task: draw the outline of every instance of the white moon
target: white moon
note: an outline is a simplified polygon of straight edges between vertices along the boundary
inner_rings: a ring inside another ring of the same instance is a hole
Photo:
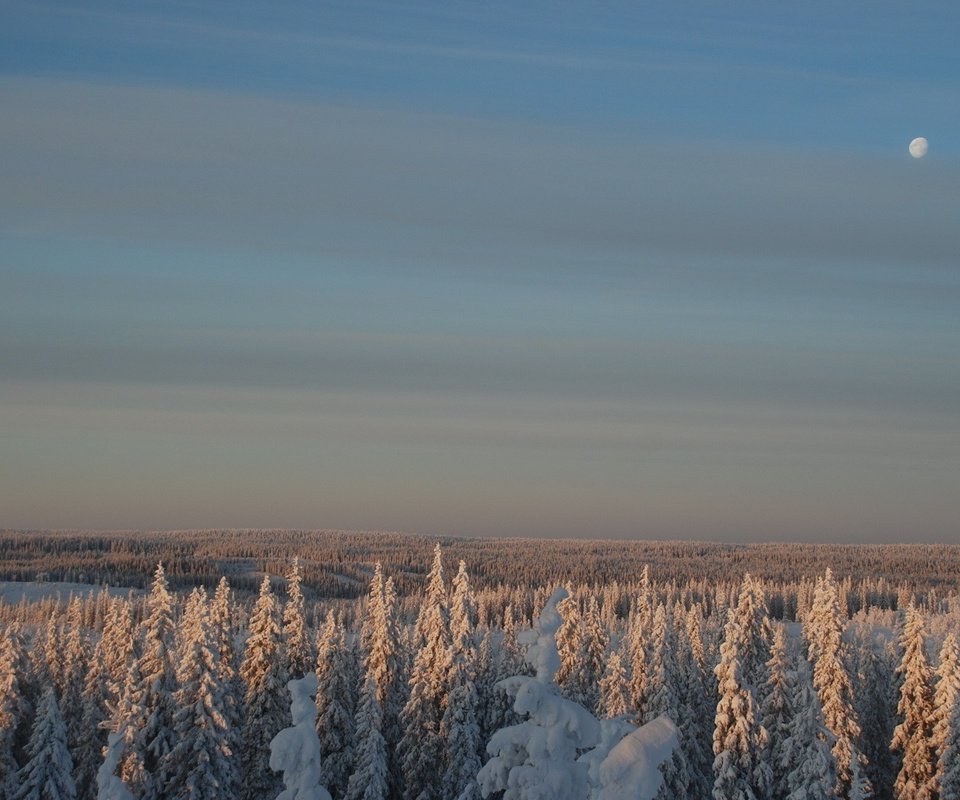
[[[924,158],[928,150],[928,142],[926,138],[922,137],[917,137],[912,140],[909,145],[909,152],[912,157],[916,159]]]

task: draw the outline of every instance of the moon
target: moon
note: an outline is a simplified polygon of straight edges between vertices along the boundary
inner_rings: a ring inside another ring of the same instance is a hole
[[[911,141],[908,148],[911,156],[915,159],[920,159],[924,157],[928,150],[928,142],[926,138],[922,137],[917,137]]]

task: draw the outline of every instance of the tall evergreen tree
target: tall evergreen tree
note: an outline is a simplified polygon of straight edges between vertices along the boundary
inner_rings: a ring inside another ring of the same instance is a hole
[[[861,740],[866,761],[865,771],[872,787],[876,800],[892,800],[892,788],[897,770],[890,746],[896,721],[897,689],[895,678],[895,670],[897,661],[893,643],[881,638],[862,634],[856,649],[856,682],[853,693],[858,717],[861,727]]]
[[[354,771],[350,778],[345,796],[346,800],[386,800],[389,796],[389,770],[387,757],[386,744],[381,731],[383,725],[382,710],[378,696],[378,686],[373,675],[368,671],[364,679],[356,721],[356,739],[357,757]]]
[[[401,715],[403,734],[399,747],[404,783],[404,800],[441,800],[440,786],[435,777],[445,769],[445,742],[442,734],[441,723],[446,706],[452,653],[447,602],[443,576],[442,556],[439,544],[435,548],[433,565],[429,574],[426,595],[417,618],[414,634],[414,661],[409,681],[410,695]]]
[[[281,659],[281,634],[277,604],[271,589],[269,576],[265,576],[261,584],[259,597],[253,609],[249,623],[249,633],[240,670],[240,677],[244,685],[244,707],[240,754],[242,783],[240,797],[244,800],[261,800],[265,797],[274,796],[282,789],[281,779],[269,768],[270,743],[279,731],[286,727],[287,718],[285,672]]]
[[[956,747],[960,739],[958,708],[960,704],[960,652],[954,633],[948,633],[941,648],[937,673],[938,677],[934,698],[934,709],[933,746],[938,756],[936,775],[937,789],[942,800],[955,796],[960,798],[960,764],[952,763],[957,757]]]
[[[173,723],[175,708],[173,694],[176,689],[176,675],[174,653],[175,628],[173,618],[174,600],[169,591],[163,568],[161,563],[157,568],[146,608],[147,615],[143,625],[143,650],[139,660],[138,668],[141,684],[138,705],[139,717],[130,722],[134,731],[133,744],[144,771],[142,785],[138,794],[143,800],[162,800],[168,777],[168,756],[174,744]]]
[[[16,800],[76,800],[76,789],[72,773],[73,766],[67,746],[67,734],[57,701],[54,686],[50,685],[45,691],[37,710],[27,750],[29,759],[17,774],[18,785],[12,796]]]
[[[205,592],[197,588],[192,594],[182,620],[184,647],[182,662],[179,666],[180,685],[175,696],[177,707],[174,719],[175,744],[168,757],[168,781],[164,788],[164,797],[174,800],[207,800],[237,796],[238,772],[235,756],[235,735],[225,714],[225,690],[220,679],[207,610]]]
[[[619,653],[614,649],[607,658],[605,671],[600,682],[600,698],[597,711],[597,716],[606,719],[622,716],[628,713],[627,697],[628,693],[627,676]]]
[[[938,785],[941,800],[952,800],[952,798],[960,798],[960,702],[955,701],[951,710],[946,740],[938,762]]]
[[[298,679],[303,677],[311,668],[314,662],[311,639],[307,631],[305,612],[305,603],[302,591],[302,581],[298,557],[294,557],[290,571],[286,576],[287,588],[287,599],[283,609],[283,624],[282,635],[285,673],[289,678]]]
[[[713,795],[714,800],[765,800],[769,795],[772,778],[770,766],[764,757],[767,747],[767,734],[760,721],[760,710],[753,688],[744,677],[738,648],[746,637],[734,608],[729,613],[720,650],[720,661],[715,670],[720,697],[716,710],[713,749],[715,757]]]
[[[335,800],[339,800],[344,796],[353,765],[353,747],[355,706],[351,682],[353,670],[343,627],[331,609],[327,616],[319,637],[317,648],[316,673],[318,684],[316,698],[317,714],[316,725],[321,754],[321,781]]]
[[[805,632],[809,649],[809,659],[813,665],[813,680],[821,705],[825,725],[833,737],[832,753],[836,764],[837,778],[836,792],[840,800],[859,800],[871,796],[871,789],[864,770],[864,758],[858,748],[860,730],[853,703],[851,682],[844,662],[843,623],[839,601],[839,590],[831,571],[827,569],[824,576],[818,579],[811,609],[805,622]]]
[[[790,662],[783,625],[778,625],[774,627],[770,659],[767,663],[768,683],[762,708],[763,724],[767,731],[770,739],[770,763],[773,771],[772,800],[784,800],[789,792],[786,750],[792,732],[791,728],[795,712],[792,703],[790,679]]]
[[[461,559],[458,572],[453,581],[453,593],[450,616],[451,640],[451,665],[448,681],[449,687],[446,706],[441,723],[441,732],[446,741],[446,769],[443,779],[443,796],[445,800],[480,800],[479,786],[476,782],[476,775],[480,768],[481,735],[478,714],[479,699],[476,687],[476,653],[473,642],[476,611],[476,603],[470,586],[465,564]]]
[[[791,710],[790,731],[780,751],[781,765],[786,774],[786,800],[835,800],[836,771],[835,763],[830,747],[832,736],[823,724],[818,697],[813,688],[809,665],[802,659],[789,678],[793,691],[788,703]]]
[[[921,613],[912,605],[907,609],[900,639],[903,656],[897,672],[902,678],[898,711],[901,721],[895,729],[891,747],[902,754],[902,765],[894,785],[895,797],[899,800],[936,800],[935,770],[937,758],[932,737],[933,722],[932,687],[933,674],[924,649],[925,630]]]
[[[14,777],[18,769],[14,752],[17,731],[27,711],[26,703],[21,693],[18,671],[20,662],[19,641],[9,626],[0,627],[0,800],[4,800],[12,794],[14,787]]]

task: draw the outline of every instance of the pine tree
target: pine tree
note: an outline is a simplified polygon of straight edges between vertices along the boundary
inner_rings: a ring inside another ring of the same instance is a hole
[[[73,766],[67,746],[67,734],[57,701],[54,685],[46,689],[37,710],[27,750],[29,759],[17,775],[18,787],[12,796],[14,800],[76,800],[76,789],[72,773]]]
[[[701,619],[699,609],[694,606],[684,615],[680,606],[675,615],[677,619],[683,619],[683,627],[677,630],[678,656],[674,659],[678,669],[678,715],[677,724],[689,774],[688,796],[697,799],[710,797],[713,779],[711,743],[712,726],[708,726],[717,703],[711,680],[708,688],[701,634]]]
[[[197,588],[191,595],[182,620],[183,658],[179,668],[180,685],[175,696],[177,707],[174,719],[175,744],[169,755],[166,773],[169,777],[164,789],[164,797],[173,799],[206,800],[236,796],[238,784],[234,736],[224,712],[225,706],[224,688],[220,680],[207,611],[205,593]]]
[[[353,765],[354,707],[353,692],[350,685],[353,668],[351,664],[343,627],[331,609],[328,613],[318,641],[317,650],[316,673],[318,684],[316,699],[317,713],[316,726],[321,752],[321,781],[333,797],[338,799],[344,796]]]
[[[287,599],[283,609],[283,626],[282,635],[285,671],[288,678],[299,679],[309,671],[314,661],[310,637],[307,632],[305,616],[305,605],[302,590],[302,584],[298,557],[294,557],[289,574],[286,576],[287,584]]]
[[[903,656],[897,672],[902,678],[898,711],[901,721],[895,729],[891,748],[902,753],[902,765],[894,785],[895,797],[899,800],[932,800],[936,797],[935,768],[937,756],[932,739],[933,714],[932,695],[932,670],[927,660],[924,645],[925,634],[922,615],[912,604],[907,610],[900,640]]]
[[[269,745],[278,732],[286,726],[287,712],[283,665],[281,661],[281,632],[276,601],[271,591],[269,576],[265,576],[261,584],[259,597],[252,612],[249,623],[249,632],[239,676],[245,686],[243,724],[241,738],[240,758],[242,781],[240,797],[244,800],[257,800],[277,794],[282,788],[280,779],[269,768]]]
[[[839,591],[831,571],[827,569],[824,576],[817,581],[812,608],[805,622],[805,632],[809,649],[809,659],[813,666],[813,682],[819,697],[825,726],[833,736],[832,754],[836,763],[837,777],[836,793],[841,800],[859,800],[870,796],[871,790],[864,772],[864,759],[858,748],[860,730],[853,703],[851,683],[844,662],[842,634],[843,625],[839,601]]]
[[[948,633],[944,640],[939,655],[938,678],[933,700],[934,723],[932,733],[932,746],[938,757],[936,773],[936,784],[941,798],[947,797],[943,791],[944,775],[948,766],[943,757],[956,733],[952,728],[956,707],[960,702],[960,653],[954,633]]]
[[[414,634],[415,657],[409,682],[410,695],[401,715],[403,734],[399,747],[404,783],[404,800],[440,800],[440,787],[435,777],[445,769],[445,744],[441,728],[442,719],[446,706],[452,655],[448,611],[444,584],[441,551],[438,544],[435,549],[434,561],[428,579],[427,591],[416,622]]]

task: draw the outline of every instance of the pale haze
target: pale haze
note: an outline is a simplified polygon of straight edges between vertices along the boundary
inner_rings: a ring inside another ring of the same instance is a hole
[[[12,3],[4,4],[0,49],[0,527],[87,528],[299,527],[403,530],[437,534],[825,541],[957,541],[960,536],[960,67],[955,48],[960,11],[947,3],[678,4],[336,3]],[[911,158],[907,145],[921,133],[931,144],[924,159]]]

